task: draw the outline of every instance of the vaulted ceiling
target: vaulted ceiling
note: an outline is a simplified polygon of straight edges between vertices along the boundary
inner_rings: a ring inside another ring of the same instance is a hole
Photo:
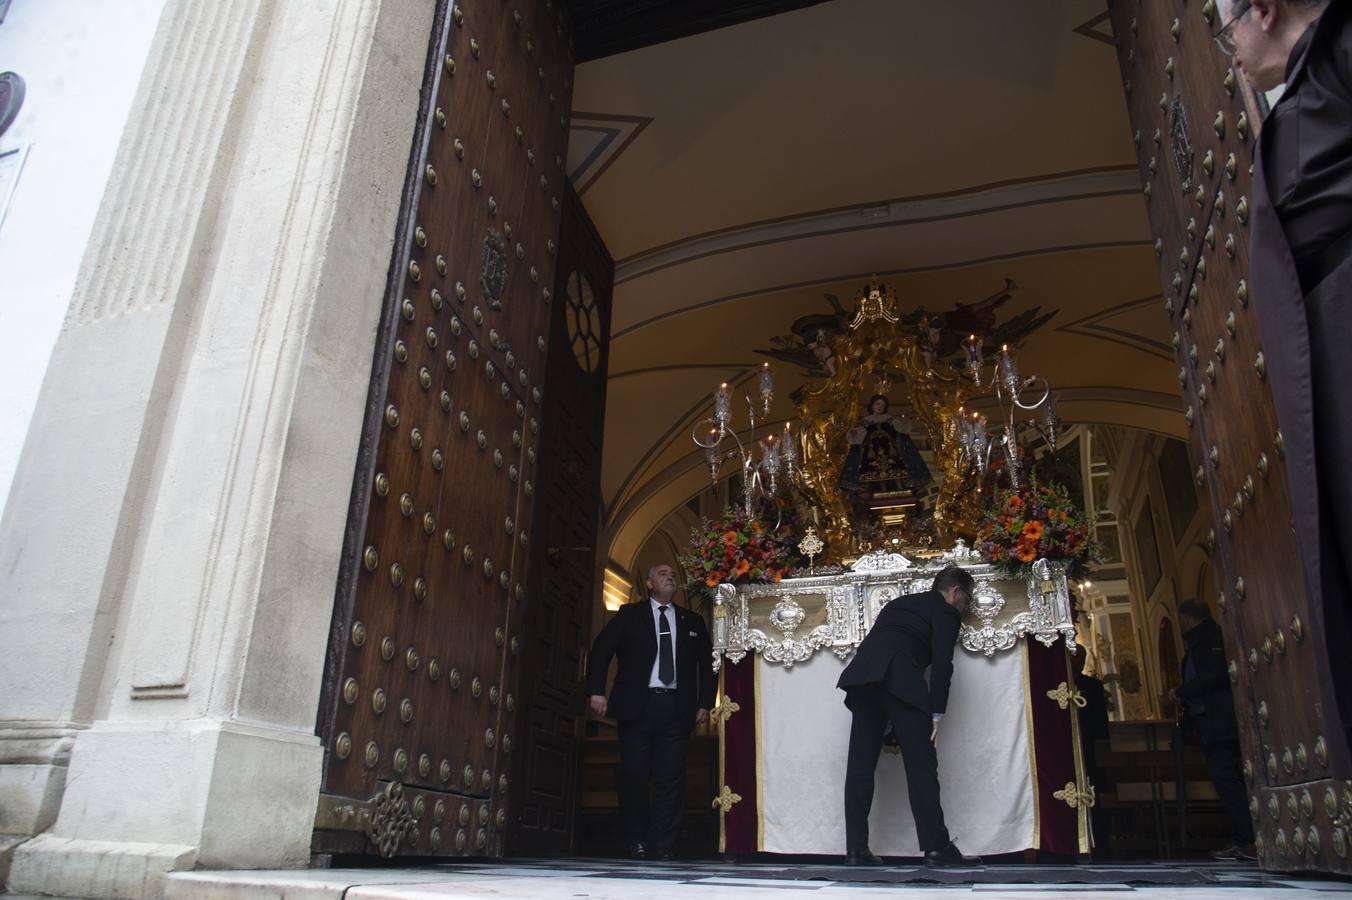
[[[1181,436],[1184,427],[1117,64],[1101,0],[1049,0],[1045,2],[899,3],[892,0],[832,0],[584,63],[577,68],[569,168],[591,216],[617,262],[603,482],[609,554],[626,566],[659,522],[708,483],[688,430],[708,413],[711,390],[722,380],[748,379],[765,357],[758,355],[799,316],[830,311],[828,293],[848,307],[868,276],[877,273],[895,287],[901,307],[941,311],[988,297],[1010,279],[1018,286],[1002,317],[1036,307],[1057,313],[1021,350],[1023,366],[1052,380],[1067,421],[1123,425]],[[805,375],[782,364],[772,421],[791,415],[789,395]]]

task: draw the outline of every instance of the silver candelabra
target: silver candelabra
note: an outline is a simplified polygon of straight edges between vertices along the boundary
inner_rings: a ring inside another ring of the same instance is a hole
[[[741,464],[743,504],[745,512],[750,517],[756,496],[770,496],[777,493],[781,471],[790,480],[796,477],[798,457],[796,442],[790,423],[786,423],[780,439],[773,434],[760,441],[754,440],[758,407],[749,395],[745,395],[749,422],[745,442],[732,426],[733,388],[725,381],[714,391],[714,414],[692,426],[691,438],[703,450],[712,482],[717,483],[720,472],[727,461],[735,459]],[[774,393],[773,373],[766,362],[759,373],[759,409],[762,420],[768,416]],[[758,460],[753,453],[757,448],[761,452]]]
[[[973,334],[965,344],[968,371],[975,385],[994,389],[997,406],[1004,412],[1005,423],[997,438],[988,433],[986,416],[977,411],[967,412],[964,406],[957,411],[955,425],[964,463],[985,472],[993,445],[998,439],[1012,486],[1018,488],[1022,482],[1016,418],[1019,412],[1041,410],[1041,418],[1030,418],[1024,424],[1037,430],[1051,450],[1055,452],[1061,424],[1059,418],[1055,398],[1046,379],[1041,376],[1021,377],[1016,361],[1008,346],[1004,344],[987,377],[980,340]]]

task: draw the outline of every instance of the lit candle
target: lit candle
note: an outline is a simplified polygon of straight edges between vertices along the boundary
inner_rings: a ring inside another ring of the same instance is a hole
[[[775,494],[777,487],[776,481],[780,463],[779,451],[774,435],[769,435],[762,445],[763,456],[762,461],[765,472],[769,475],[770,492]]]
[[[730,418],[731,402],[731,390],[729,384],[725,382],[720,384],[715,396],[715,419],[721,432],[725,431]]]
[[[1008,345],[1003,345],[1000,360],[1000,366],[1003,383],[1010,396],[1018,394],[1019,378],[1017,367],[1013,356],[1009,351]]]
[[[768,362],[763,364],[760,374],[759,385],[760,393],[763,403],[763,412],[768,415],[769,410],[774,388],[773,381],[773,376]]]
[[[981,344],[973,333],[967,341],[966,348],[968,367],[974,382],[980,384],[980,375],[983,362]]]

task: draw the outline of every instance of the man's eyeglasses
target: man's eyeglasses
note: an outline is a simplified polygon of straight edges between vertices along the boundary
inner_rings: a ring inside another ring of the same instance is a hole
[[[1223,24],[1213,37],[1218,47],[1228,56],[1233,56],[1237,48],[1233,36],[1233,30],[1235,26],[1252,8],[1251,3],[1246,0],[1237,0],[1233,6],[1238,9],[1227,22]]]

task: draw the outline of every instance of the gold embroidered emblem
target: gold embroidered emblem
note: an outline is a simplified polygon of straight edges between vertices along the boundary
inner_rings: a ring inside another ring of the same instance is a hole
[[[729,786],[723,785],[719,795],[713,799],[711,806],[719,809],[725,814],[731,810],[732,806],[741,801],[742,799],[741,795],[733,792]]]
[[[1046,692],[1048,698],[1056,701],[1062,710],[1067,709],[1070,703],[1074,703],[1077,708],[1085,708],[1087,701],[1081,693],[1069,686],[1067,682],[1062,682],[1057,688]]]
[[[740,705],[730,698],[725,697],[709,714],[710,720],[716,723],[725,722],[731,718],[733,714],[741,709]]]
[[[1094,806],[1096,802],[1095,788],[1090,784],[1081,790],[1072,782],[1068,782],[1063,789],[1053,792],[1052,797],[1063,801],[1072,808],[1089,808]]]

